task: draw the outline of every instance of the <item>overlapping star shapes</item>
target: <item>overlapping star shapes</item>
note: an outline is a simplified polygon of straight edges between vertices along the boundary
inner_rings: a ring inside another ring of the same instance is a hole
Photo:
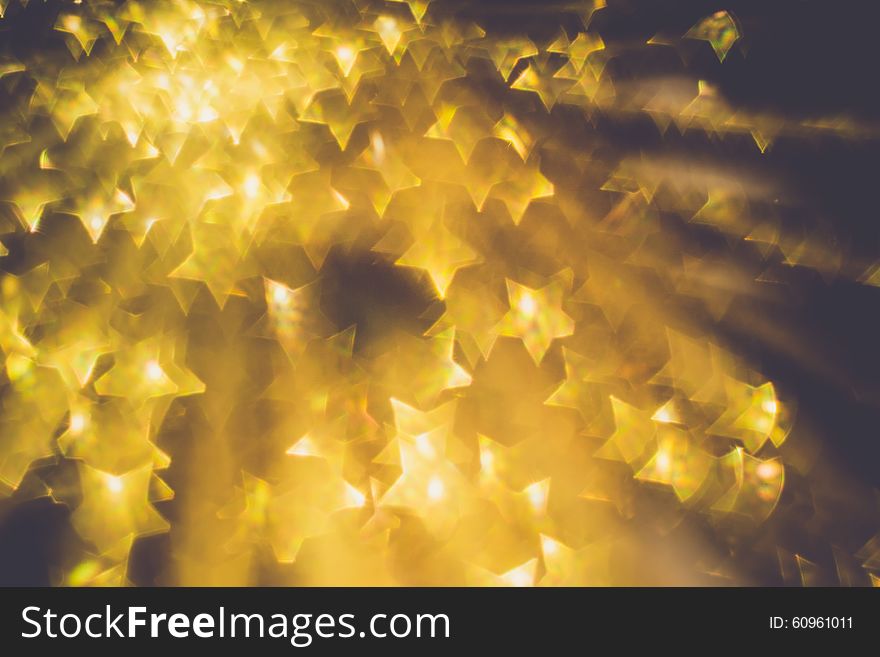
[[[663,91],[647,98],[615,86],[604,70],[615,54],[591,31],[564,32],[547,43],[487,32],[436,2],[175,0],[63,3],[48,43],[21,61],[6,53],[0,63],[0,213],[5,269],[0,287],[0,347],[3,353],[0,479],[6,497],[50,496],[71,509],[70,522],[80,542],[55,578],[62,585],[129,584],[134,546],[165,535],[168,558],[157,583],[570,585],[657,582],[637,566],[650,548],[633,535],[634,522],[668,529],[694,513],[728,534],[768,521],[780,499],[788,467],[779,453],[795,418],[793,402],[668,299],[677,295],[708,318],[723,315],[730,295],[711,285],[713,254],[693,252],[662,226],[661,213],[673,210],[767,256],[828,271],[836,263],[819,235],[786,236],[776,218],[745,211],[746,195],[735,183],[687,174],[684,188],[646,159],[608,159],[586,130],[598,112],[647,112],[660,128],[747,137],[763,151],[778,134],[816,128],[733,111],[703,82],[687,98]],[[721,11],[675,42],[707,45],[723,60],[741,37],[733,16]],[[40,4],[3,0],[0,26]],[[583,25],[601,5],[582,4]],[[723,562],[697,566],[723,573]]]

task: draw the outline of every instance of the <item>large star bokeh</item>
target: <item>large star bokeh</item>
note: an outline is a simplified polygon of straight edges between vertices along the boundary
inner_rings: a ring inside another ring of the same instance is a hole
[[[880,285],[877,244],[854,255],[837,235],[833,209],[816,209],[784,176],[760,168],[788,143],[877,140],[880,126],[846,114],[811,117],[736,101],[719,87],[717,71],[749,58],[749,27],[731,11],[716,9],[648,36],[602,29],[613,9],[600,0],[566,3],[530,29],[527,2],[493,9],[444,0],[199,0],[60,2],[1,0],[0,13],[0,536],[37,531],[46,583],[62,585],[388,585],[877,584],[880,568],[876,481],[853,472],[833,454],[836,427],[814,420],[798,389],[749,346],[749,335],[806,362],[846,398],[876,409],[876,377],[862,385],[821,361],[808,325],[761,323],[761,304],[798,308],[805,275],[825,286],[840,281],[871,291]],[[3,572],[15,572],[19,552],[5,550]],[[724,166],[727,154],[755,166]]]

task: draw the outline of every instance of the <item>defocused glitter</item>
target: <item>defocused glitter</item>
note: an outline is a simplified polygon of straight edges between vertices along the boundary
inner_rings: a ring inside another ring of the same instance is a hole
[[[127,585],[134,547],[167,533],[167,564],[157,581],[164,584],[327,584],[596,585],[697,582],[690,574],[651,577],[641,565],[652,548],[635,535],[633,524],[668,533],[685,518],[698,518],[730,550],[771,523],[793,467],[782,447],[797,440],[795,403],[708,323],[700,324],[669,297],[680,294],[709,319],[723,316],[740,279],[752,282],[767,272],[735,270],[680,238],[690,225],[713,231],[726,243],[764,255],[826,274],[840,270],[839,256],[821,234],[786,232],[777,217],[748,206],[751,190],[724,175],[643,154],[612,159],[586,128],[601,115],[643,115],[658,128],[717,139],[744,137],[758,154],[781,136],[835,129],[733,107],[707,81],[634,90],[607,72],[618,52],[588,27],[605,3],[570,2],[582,24],[543,41],[486,29],[443,0],[272,0],[64,1],[54,26],[67,50],[35,48],[26,61],[0,54],[0,226],[5,264],[0,299],[0,478],[3,497],[20,501],[45,495],[71,509],[70,522],[83,545],[71,546],[55,584]],[[723,63],[744,39],[733,14],[719,10],[671,42],[706,40]],[[694,545],[681,548],[687,567],[738,583],[738,574]],[[878,582],[880,546],[875,541],[845,558],[859,561]],[[2,3],[2,24],[33,8],[12,0]],[[771,533],[759,541],[776,558]],[[863,280],[877,286],[876,263]]]

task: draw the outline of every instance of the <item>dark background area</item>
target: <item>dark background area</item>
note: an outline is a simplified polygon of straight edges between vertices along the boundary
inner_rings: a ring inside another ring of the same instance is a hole
[[[688,73],[715,82],[733,105],[800,118],[842,115],[876,126],[880,120],[880,95],[877,90],[879,5],[863,1],[757,0],[706,1],[608,0],[608,7],[595,15],[589,29],[600,34],[607,44],[639,44],[659,33],[682,35],[700,19],[722,8],[731,11],[741,23],[744,39],[720,65],[709,50],[687,64]],[[788,280],[793,289],[788,304],[744,300],[735,304],[720,328],[741,353],[760,365],[760,371],[799,401],[799,421],[807,422],[820,439],[829,463],[865,494],[866,513],[850,509],[852,523],[837,540],[832,531],[827,545],[813,547],[816,561],[832,566],[830,544],[848,542],[847,549],[855,550],[876,532],[873,495],[880,481],[880,289],[841,278],[829,282],[813,271],[798,268]],[[699,156],[718,158],[784,179],[803,204],[830,219],[845,262],[876,262],[880,256],[877,195],[880,190],[880,142],[874,135],[849,140],[831,136],[818,139],[781,138],[764,156],[717,150]],[[79,540],[69,524],[69,510],[44,498],[21,503],[0,499],[0,585],[48,585],[50,569],[64,563],[63,553]],[[436,0],[444,11],[472,18],[489,31],[527,32],[535,40],[547,42],[562,24],[573,37],[579,23],[570,3],[493,0],[466,2]],[[0,25],[0,53],[11,53],[23,59],[36,50],[67,49],[51,28],[60,3],[31,1],[26,11],[12,5]],[[131,557],[131,577],[136,583],[149,584],[169,551],[166,536],[137,541]],[[623,151],[701,148],[684,140],[669,145],[611,123],[602,127]],[[631,47],[614,73],[636,79],[662,74],[662,66],[645,61],[638,47]],[[808,363],[799,352],[768,339],[767,325],[797,333],[812,353]],[[781,584],[780,574],[764,563],[756,565],[753,574],[756,583]],[[799,483],[792,480],[791,489],[797,494]]]

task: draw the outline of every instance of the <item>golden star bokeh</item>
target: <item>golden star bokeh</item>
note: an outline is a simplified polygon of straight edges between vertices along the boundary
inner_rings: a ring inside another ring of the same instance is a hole
[[[727,174],[631,152],[614,155],[592,129],[605,116],[642,115],[660,136],[672,130],[717,142],[737,139],[759,158],[777,139],[831,128],[733,106],[707,81],[633,90],[607,72],[621,52],[589,28],[605,2],[570,2],[579,24],[542,39],[488,30],[442,0],[263,0],[131,0],[59,3],[52,38],[66,49],[37,49],[26,59],[0,50],[0,236],[5,264],[0,285],[0,494],[15,501],[46,495],[69,508],[77,537],[54,584],[131,584],[136,545],[164,545],[165,563],[153,579],[159,584],[333,584],[596,585],[748,581],[731,564],[737,547],[771,525],[791,477],[809,477],[811,457],[794,458],[796,405],[715,327],[739,292],[783,267],[803,266],[827,277],[841,270],[840,256],[820,231],[788,231],[778,216],[749,206],[752,191]],[[738,52],[745,35],[734,15],[720,10],[670,40],[663,34],[647,42],[656,52],[708,46],[721,66]],[[682,545],[677,561],[663,562],[640,527],[668,535],[689,522],[712,530],[717,546]],[[34,11],[39,0],[3,0],[0,26]],[[876,575],[880,551],[876,541],[846,555]],[[693,229],[712,232],[714,248],[702,248],[687,237]],[[786,552],[767,533],[757,550]],[[738,266],[731,255],[748,251],[749,266]]]

